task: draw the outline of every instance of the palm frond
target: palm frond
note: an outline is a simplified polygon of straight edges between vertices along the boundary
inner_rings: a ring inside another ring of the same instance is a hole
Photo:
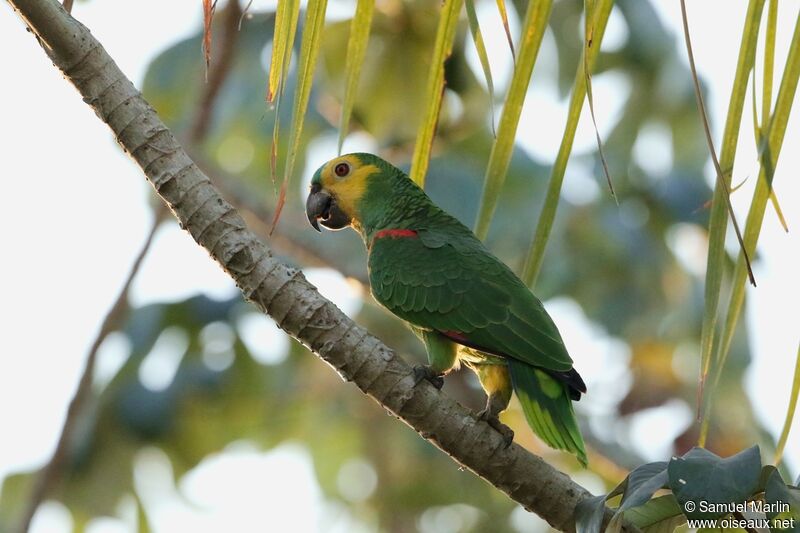
[[[425,92],[427,100],[426,110],[418,130],[411,165],[410,176],[421,188],[424,184],[434,137],[438,122],[445,82],[444,73],[445,62],[451,54],[461,8],[463,0],[444,0],[440,16],[435,44]]]
[[[375,0],[358,0],[356,10],[350,25],[350,33],[348,43],[345,70],[346,82],[340,120],[338,147],[338,153],[341,154],[344,140],[347,135],[352,111],[355,101],[361,69],[365,57],[374,12]]]
[[[522,27],[522,36],[514,71],[497,130],[497,135],[492,147],[475,227],[475,233],[481,239],[485,239],[494,213],[512,155],[518,125],[528,87],[552,6],[552,0],[530,0]]]
[[[529,287],[534,284],[539,273],[555,216],[565,173],[587,91],[587,78],[585,74],[587,66],[590,71],[596,62],[600,46],[613,5],[613,0],[597,0],[593,13],[593,39],[597,41],[597,45],[590,48],[584,47],[584,54],[588,54],[586,58],[581,58],[576,73],[571,96],[565,128],[551,174],[544,202],[531,243],[523,264],[522,279]]]

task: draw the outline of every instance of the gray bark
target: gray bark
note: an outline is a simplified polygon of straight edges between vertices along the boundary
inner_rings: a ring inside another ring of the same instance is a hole
[[[165,201],[186,231],[227,271],[247,298],[275,320],[280,327],[333,367],[338,373],[461,464],[558,529],[573,532],[575,506],[590,495],[584,488],[517,444],[505,447],[502,436],[484,422],[478,422],[471,412],[424,381],[415,386],[411,367],[378,339],[352,321],[308,283],[301,272],[276,261],[269,248],[246,227],[242,218],[220,194],[180,146],[176,139],[87,28],[71,17],[55,0],[7,0],[34,33],[53,62],[112,131],[121,147],[135,160],[159,196]]]

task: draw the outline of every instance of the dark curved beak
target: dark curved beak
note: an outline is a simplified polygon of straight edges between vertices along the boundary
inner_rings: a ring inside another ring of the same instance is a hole
[[[319,219],[325,219],[329,217],[332,198],[327,192],[321,190],[320,184],[313,184],[310,192],[307,198],[306,205],[306,213],[310,224],[316,231],[321,232],[319,225]]]
[[[333,230],[341,229],[350,225],[351,221],[349,217],[339,208],[334,197],[330,195],[327,191],[323,190],[319,184],[313,184],[306,202],[306,213],[310,224],[315,230],[320,231],[320,223],[328,229]]]

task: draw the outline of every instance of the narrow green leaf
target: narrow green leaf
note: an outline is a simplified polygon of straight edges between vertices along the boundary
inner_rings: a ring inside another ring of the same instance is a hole
[[[763,77],[764,77],[762,96],[762,119],[761,124],[758,130],[759,137],[763,136],[768,124],[773,86],[774,58],[777,27],[778,9],[778,4],[777,0],[769,0],[765,47],[765,56]],[[788,226],[774,190],[770,189],[770,200],[782,226],[787,233],[788,231]],[[761,137],[757,141],[757,146],[761,146],[762,142]],[[755,95],[755,88],[753,92]]]
[[[507,8],[506,10],[505,0],[497,0],[497,4],[499,13],[504,27],[504,29],[514,63],[516,63],[516,54],[512,36],[511,35],[508,17]]]
[[[300,144],[304,120],[308,105],[323,29],[327,4],[327,0],[309,0],[306,8],[297,75],[297,81],[294,98],[293,113],[289,144],[281,189],[275,211],[271,231],[273,231],[279,219],[285,200],[288,183],[293,173],[294,167]]]
[[[490,102],[492,131],[496,138],[494,114],[494,89],[491,71],[487,51],[483,39],[473,0],[465,0],[465,5],[470,29],[473,40],[484,74],[487,84]]]
[[[358,86],[358,82],[367,47],[374,10],[375,0],[358,0],[355,14],[351,22],[345,69],[346,75],[345,89],[340,120],[338,147],[338,153],[341,154],[344,140],[347,135]]]
[[[785,421],[778,442],[775,453],[774,463],[777,465],[781,462],[785,446],[792,426],[800,392],[800,347],[799,345],[796,359],[792,390],[790,396]]]
[[[766,130],[772,103],[774,63],[775,45],[777,26],[778,4],[777,0],[769,0],[765,42],[763,76],[762,101],[762,121],[759,129],[763,135]]]
[[[576,74],[568,111],[567,120],[558,153],[554,163],[543,207],[541,211],[533,238],[524,262],[522,278],[527,285],[532,286],[537,278],[543,259],[546,246],[551,231],[557,208],[564,177],[586,93],[585,63],[592,69],[596,61],[603,36],[613,4],[613,0],[596,0],[596,5],[593,11],[593,40],[598,44],[590,49],[586,61],[582,58],[578,66]]]
[[[279,2],[276,18],[268,86],[267,102],[275,102],[275,115],[270,156],[270,167],[271,179],[274,188],[277,178],[277,161],[280,125],[280,112],[285,86],[291,60],[299,15],[299,0],[283,0]]]
[[[592,24],[595,0],[585,0],[585,29],[584,50],[582,59],[584,71],[584,75],[586,79],[586,93],[598,148],[598,152],[607,182],[613,199],[618,204],[607,162],[604,154],[602,141],[600,136],[595,114],[592,88],[591,71],[588,62],[588,58],[590,53],[590,49],[594,46],[593,37],[594,28]]]
[[[768,6],[768,14],[765,47],[765,57],[763,74],[764,80],[762,95],[762,116],[759,122],[757,109],[756,70],[754,65],[752,72],[752,99],[754,131],[756,146],[760,147],[763,141],[763,136],[769,121],[769,112],[771,108],[771,101],[773,81],[775,40],[777,21],[777,1],[770,0]],[[784,230],[788,233],[788,226],[774,190],[770,190],[770,200]]]
[[[740,125],[742,118],[749,72],[753,68],[760,22],[765,0],[750,0],[745,20],[734,79],[722,141],[719,164],[724,180],[717,180],[712,201],[709,223],[709,238],[704,295],[704,310],[701,335],[701,374],[698,399],[698,414],[701,419],[704,389],[711,363],[712,350],[716,328],[721,285],[725,262],[724,240],[727,227],[726,213],[728,197],[724,186],[728,183],[735,158]],[[705,438],[702,429],[699,444],[703,445]]]
[[[520,116],[540,45],[545,32],[553,0],[530,0],[522,27],[522,37],[519,49],[519,53],[498,126],[497,136],[492,147],[474,233],[482,240],[486,237],[506,175],[513,151],[515,138]]]
[[[461,8],[463,0],[444,0],[442,8],[428,78],[426,90],[427,104],[425,114],[418,130],[417,137],[411,164],[410,176],[414,182],[423,187],[425,181],[429,160],[438,120],[445,83],[445,62],[451,54]]]
[[[276,11],[274,30],[273,34],[272,51],[268,79],[268,84],[266,98],[267,102],[272,103],[277,93],[278,86],[282,77],[282,71],[284,63],[284,57],[287,47],[292,47],[287,42],[291,17],[288,12],[292,0],[279,0]]]
[[[689,62],[698,108],[712,161],[717,175],[717,182],[722,185],[727,209],[738,241],[745,258],[751,283],[755,286],[756,284],[752,271],[749,257],[746,250],[738,223],[730,199],[730,186],[720,165],[711,135],[710,127],[696,69],[688,24],[688,19],[685,4],[685,0],[681,0],[681,9],[684,34]]]
[[[799,12],[775,107],[767,129],[766,136],[759,152],[761,164],[754,194],[747,217],[744,236],[745,248],[755,251],[774,174],[782,146],[789,117],[796,93],[800,71],[800,14]],[[715,369],[712,381],[712,387],[716,386],[728,355],[733,336],[744,301],[746,276],[746,268],[742,254],[740,252],[734,271],[730,298],[725,322],[714,352]],[[706,401],[704,420],[701,429],[701,436],[707,432],[708,422],[707,414],[710,410],[711,398]]]

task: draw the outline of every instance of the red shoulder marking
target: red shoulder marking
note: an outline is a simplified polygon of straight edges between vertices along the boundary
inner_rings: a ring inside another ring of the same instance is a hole
[[[373,241],[382,238],[386,237],[395,238],[416,238],[418,235],[417,231],[408,229],[386,229],[376,232],[373,238]]]
[[[463,333],[453,330],[445,330],[440,332],[441,334],[453,341],[466,345],[468,345],[464,343],[469,342]]]

